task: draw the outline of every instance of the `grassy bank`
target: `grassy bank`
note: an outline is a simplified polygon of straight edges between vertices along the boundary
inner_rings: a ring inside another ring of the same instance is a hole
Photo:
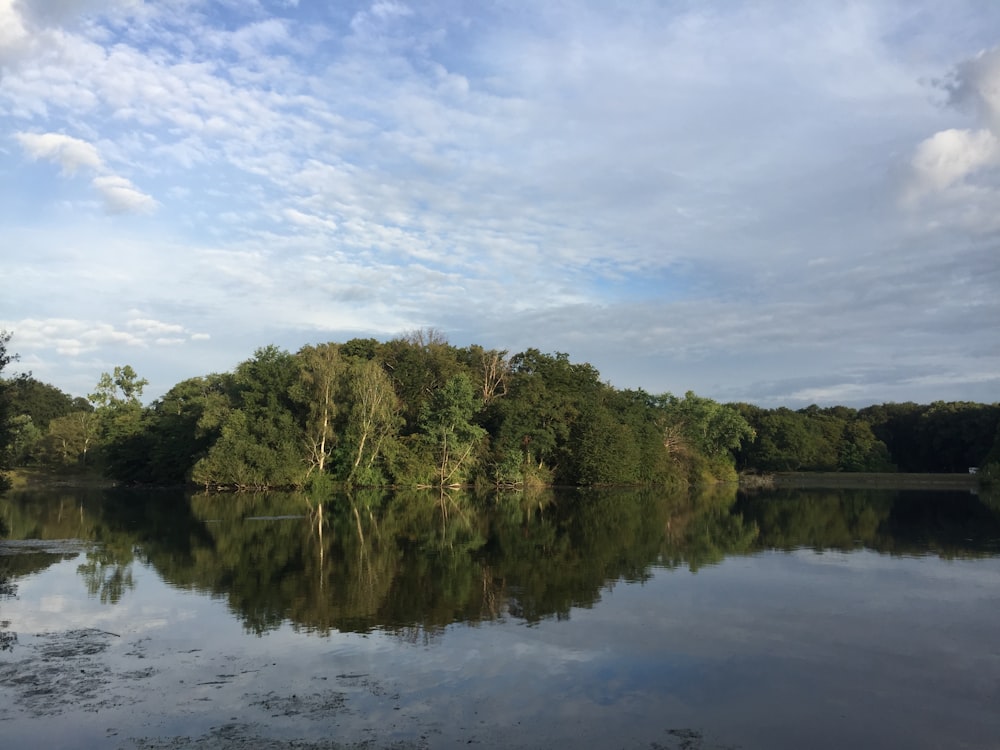
[[[837,488],[935,489],[975,489],[978,485],[977,476],[969,474],[893,473],[803,472],[781,472],[772,474],[758,476],[750,475],[741,477],[741,485],[749,487]]]
[[[114,482],[97,473],[54,473],[50,471],[27,468],[17,468],[7,472],[7,476],[11,480],[11,490],[37,489],[66,487],[89,488],[105,488],[115,486]]]

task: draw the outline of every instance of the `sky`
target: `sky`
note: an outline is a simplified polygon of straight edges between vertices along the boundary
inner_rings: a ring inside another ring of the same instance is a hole
[[[1000,3],[969,0],[830,2],[429,0],[319,3],[306,0],[0,0],[0,323],[21,360],[3,375],[25,371],[74,395],[90,394],[102,373],[128,363],[149,381],[144,400],[158,397],[185,378],[230,370],[270,343],[294,352],[306,344],[370,337],[385,340],[433,326],[455,346],[478,344],[515,353],[532,347],[592,364],[613,386],[781,406],[1000,399]]]

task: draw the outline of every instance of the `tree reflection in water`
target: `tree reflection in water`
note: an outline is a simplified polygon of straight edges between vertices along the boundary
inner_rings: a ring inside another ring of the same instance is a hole
[[[135,586],[134,563],[151,565],[171,585],[221,596],[249,631],[261,634],[289,622],[294,628],[314,632],[384,630],[410,640],[429,639],[451,623],[515,618],[532,624],[546,618],[567,619],[574,608],[591,608],[615,581],[646,581],[655,566],[699,570],[729,556],[799,548],[870,549],[891,554],[937,554],[954,557],[996,554],[1000,530],[998,507],[966,493],[829,490],[738,494],[734,486],[721,485],[690,492],[637,489],[551,490],[478,494],[458,490],[410,491],[360,490],[349,493],[194,494],[126,491],[76,497],[15,492],[0,500],[0,516],[14,538],[76,538],[97,543],[77,567],[89,594],[110,605],[118,602]],[[18,579],[9,556],[2,556],[8,587]]]

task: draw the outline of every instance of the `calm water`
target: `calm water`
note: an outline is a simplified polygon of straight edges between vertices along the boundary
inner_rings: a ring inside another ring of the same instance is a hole
[[[616,491],[488,498],[429,494],[337,496],[319,504],[303,495],[187,496],[171,493],[12,493],[0,499],[0,732],[5,747],[130,748],[428,748],[462,746],[529,748],[989,748],[1000,747],[1000,502],[963,492],[797,491],[740,496],[728,489],[692,495]]]

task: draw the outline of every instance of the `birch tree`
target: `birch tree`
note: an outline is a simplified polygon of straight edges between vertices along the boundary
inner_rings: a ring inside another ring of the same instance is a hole
[[[299,377],[293,388],[293,396],[305,406],[305,438],[308,466],[307,477],[314,472],[324,473],[333,450],[335,439],[334,423],[338,410],[338,393],[345,366],[337,344],[329,343],[303,347],[298,353],[299,367]]]
[[[386,442],[397,434],[400,424],[400,406],[391,380],[379,363],[374,360],[352,361],[347,374],[350,409],[346,423],[343,440],[347,479],[350,484],[379,484],[385,480],[376,467],[376,463],[381,457]]]

